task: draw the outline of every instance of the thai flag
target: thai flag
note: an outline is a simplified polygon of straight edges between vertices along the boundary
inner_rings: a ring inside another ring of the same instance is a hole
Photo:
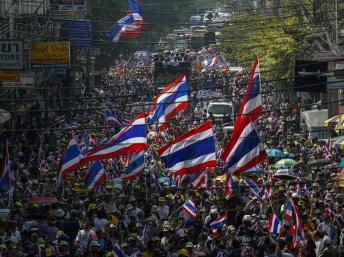
[[[114,246],[112,251],[113,257],[122,257],[126,256],[124,254],[124,252],[122,248],[117,241],[116,244]]]
[[[136,178],[141,176],[144,172],[144,165],[145,167],[144,158],[144,152],[143,150],[138,153],[134,152],[129,153],[128,164],[124,173],[124,174],[121,175],[121,178],[124,180],[130,181],[135,179]]]
[[[325,214],[327,214],[331,216],[333,218],[335,218],[337,215],[334,210],[333,207],[332,208],[329,204],[325,203]]]
[[[276,215],[274,211],[273,210],[270,217],[269,226],[269,231],[270,233],[279,234],[280,230],[282,226],[282,223],[281,222]]]
[[[227,174],[226,173],[225,188],[225,195],[226,197],[230,197],[234,194],[236,189],[235,184],[231,175]]]
[[[165,164],[166,170],[173,172],[179,175],[195,173],[208,167],[216,167],[216,155],[215,142],[211,122],[209,121],[177,138],[172,142],[157,150],[159,156]]]
[[[144,32],[144,25],[143,21],[141,8],[135,0],[129,0],[130,11],[127,16],[124,17],[112,25],[108,33],[109,38],[114,42],[118,42],[127,39],[133,39],[139,37],[140,34]]]
[[[264,145],[261,140],[255,128],[254,124],[250,121],[248,117],[243,116],[236,121],[230,140],[225,149],[221,157],[222,161],[226,163],[226,170],[231,174],[238,175],[243,172],[253,167],[259,163],[264,160],[267,155]]]
[[[91,191],[94,191],[102,185],[104,184],[107,178],[107,176],[104,169],[102,164],[101,161],[98,160],[94,162],[93,163],[86,177],[85,183],[85,187]]]
[[[265,191],[262,197],[262,201],[264,202],[268,200],[270,197],[271,199],[272,193],[272,188],[270,186],[266,188],[265,187]]]
[[[8,142],[6,142],[6,144],[4,147],[3,152],[1,165],[0,170],[0,189],[7,190],[11,190],[16,184],[16,179],[15,179],[13,171],[11,170],[11,166],[9,157],[8,146]]]
[[[215,57],[210,60],[206,60],[202,62],[202,71],[201,71],[202,73],[215,68],[219,62],[219,61],[218,57]]]
[[[192,182],[193,187],[195,191],[198,191],[202,186],[206,185],[206,175],[208,174],[209,170],[210,169],[205,169],[207,170],[204,170],[200,172],[195,174],[196,175]]]
[[[151,180],[151,184],[150,186],[152,191],[157,192],[159,192],[163,190],[163,188],[160,184],[158,180],[158,177],[156,173],[154,172],[150,172]]]
[[[294,228],[291,228],[291,232],[293,232],[293,237],[294,235],[293,241],[293,245],[296,246],[296,242],[303,240],[305,238],[304,231],[302,223],[301,216],[295,204],[291,198],[289,197],[288,196],[287,209],[285,219],[289,221],[293,220],[294,226]]]
[[[191,217],[194,219],[196,218],[197,214],[197,208],[195,202],[191,199],[187,200],[182,206],[182,209]]]
[[[67,141],[67,146],[62,157],[62,165],[59,174],[62,177],[79,168],[83,166],[82,159],[83,161],[84,156],[81,152],[77,142],[74,137],[72,133]]]
[[[172,119],[175,115],[188,107],[188,86],[186,82],[186,78],[185,74],[183,74],[179,77],[168,86],[160,92],[152,106],[150,112],[149,117],[151,124],[158,124],[161,131],[167,128],[166,122]]]
[[[256,183],[256,182],[251,179],[247,178],[243,178],[243,182],[246,187],[250,190],[255,197],[260,197],[259,192],[260,194],[260,191]]]
[[[120,126],[124,125],[119,122],[119,121],[116,117],[111,111],[112,110],[106,109],[105,110],[105,116],[107,125],[120,125]]]
[[[129,125],[124,128],[116,135],[104,144],[97,145],[97,146],[89,151],[84,159],[85,162],[113,158],[123,155],[128,154],[134,151],[140,151],[147,148],[147,143],[146,131],[145,120],[145,113],[140,113],[137,118],[132,121]]]
[[[261,97],[260,93],[261,75],[260,77],[259,61],[258,56],[257,56],[253,67],[249,83],[247,87],[246,93],[245,95],[238,114],[238,118],[239,120],[242,116],[243,115],[248,116],[251,121],[256,121],[262,113],[263,110]]]
[[[63,127],[65,129],[76,129],[77,127],[77,122],[68,122],[70,123],[66,122]]]
[[[214,221],[210,223],[210,228],[213,234],[217,234],[218,230],[222,228],[226,223],[227,225],[227,215],[222,215],[224,216],[220,216],[214,220]]]

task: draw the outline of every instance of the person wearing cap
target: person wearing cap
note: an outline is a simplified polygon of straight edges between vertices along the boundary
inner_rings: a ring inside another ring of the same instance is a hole
[[[328,235],[334,245],[336,245],[337,233],[335,226],[332,224],[330,215],[329,214],[325,214],[324,217],[323,222],[322,222],[317,226],[317,230],[321,231],[324,235]]]
[[[332,242],[329,236],[325,235],[323,239],[323,243],[324,245],[322,249],[320,250],[319,257],[337,257],[337,251],[333,245],[332,246]]]

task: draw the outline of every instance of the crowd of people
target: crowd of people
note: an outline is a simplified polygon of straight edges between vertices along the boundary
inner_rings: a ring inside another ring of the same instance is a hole
[[[300,123],[300,109],[297,104],[290,102],[288,94],[274,93],[270,86],[262,84],[264,112],[256,125],[262,139],[268,148],[282,151],[285,158],[291,158],[298,163],[290,168],[295,177],[287,180],[272,176],[278,158],[270,157],[265,160],[259,173],[252,173],[245,175],[256,181],[259,191],[270,190],[271,194],[266,198],[254,194],[243,182],[243,176],[235,178],[235,189],[230,197],[224,197],[223,164],[219,159],[217,167],[209,170],[203,187],[195,190],[191,182],[193,176],[174,177],[166,172],[156,153],[156,149],[209,119],[216,133],[217,153],[219,157],[230,137],[230,131],[223,131],[223,123],[234,122],[236,117],[225,116],[222,120],[208,115],[203,111],[210,99],[224,99],[232,101],[238,111],[248,80],[247,71],[233,72],[223,69],[227,64],[215,49],[204,49],[198,53],[190,51],[180,52],[167,51],[160,56],[138,60],[130,56],[119,56],[105,75],[101,84],[84,92],[79,99],[71,100],[72,109],[59,111],[46,122],[38,111],[29,112],[17,122],[16,132],[2,133],[2,146],[8,141],[10,164],[17,182],[12,189],[2,189],[0,203],[0,256],[59,257],[83,256],[92,257],[119,256],[167,257],[224,256],[280,257],[297,256],[317,257],[344,256],[344,197],[338,180],[340,151],[333,149],[326,162],[310,165],[311,161],[322,159],[327,142],[316,139],[309,140]],[[64,192],[61,198],[56,197],[55,186],[61,156],[69,133],[73,132],[78,142],[88,149],[109,139],[141,111],[148,112],[160,87],[167,86],[170,81],[155,85],[154,63],[157,59],[171,66],[186,61],[191,62],[193,69],[188,78],[190,103],[188,109],[177,115],[161,137],[154,136],[153,128],[148,128],[149,147],[145,153],[145,174],[133,181],[124,181],[120,179],[126,163],[124,158],[109,159],[104,164],[108,181],[94,191],[86,190],[83,184],[89,167],[78,169],[64,179]],[[295,220],[286,220],[287,202],[290,197],[300,213],[300,218],[304,231],[304,237],[294,238]],[[218,68],[202,72],[197,71],[198,62],[216,55],[220,57]],[[193,199],[197,207],[197,216],[191,219],[181,207],[187,199]],[[111,109],[121,123],[114,126],[106,125],[103,109]],[[271,233],[270,218],[273,212],[281,222],[278,233]],[[214,232],[210,224],[220,217],[226,217],[227,223]],[[199,90],[206,90],[212,98],[207,99],[198,95]],[[157,175],[157,181],[149,174],[153,172]]]

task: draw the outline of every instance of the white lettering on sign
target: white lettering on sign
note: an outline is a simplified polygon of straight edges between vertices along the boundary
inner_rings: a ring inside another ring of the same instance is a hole
[[[19,70],[23,69],[23,43],[22,41],[14,40],[1,40],[0,43],[0,70]]]

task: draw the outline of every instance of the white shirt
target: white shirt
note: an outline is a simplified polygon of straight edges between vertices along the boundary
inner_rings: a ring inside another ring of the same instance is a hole
[[[84,250],[86,250],[90,241],[92,241],[92,237],[95,237],[96,235],[94,231],[92,230],[85,231],[83,228],[81,231],[80,229],[75,240],[77,242],[79,242],[80,247]]]
[[[319,255],[321,250],[322,250],[324,246],[323,240],[322,238],[320,239],[315,242],[316,248],[315,253],[316,251],[316,256],[317,256]]]

